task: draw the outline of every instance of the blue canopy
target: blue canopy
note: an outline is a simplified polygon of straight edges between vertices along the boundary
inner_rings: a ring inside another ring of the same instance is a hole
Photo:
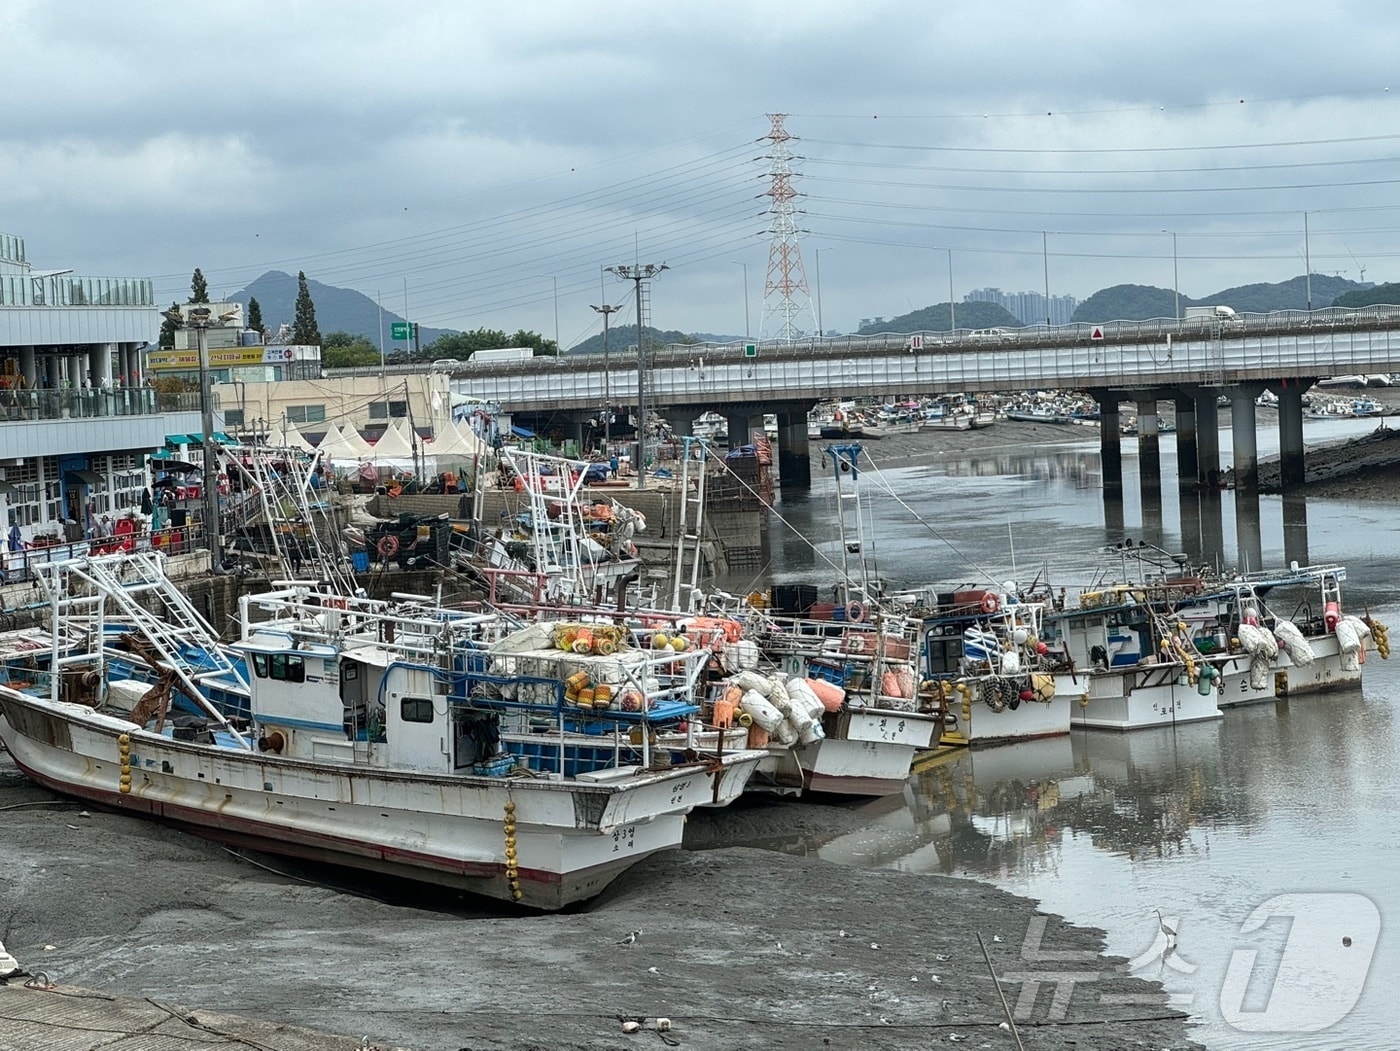
[[[536,438],[536,433],[527,428],[516,425],[512,425],[511,431],[515,436],[525,438]]]

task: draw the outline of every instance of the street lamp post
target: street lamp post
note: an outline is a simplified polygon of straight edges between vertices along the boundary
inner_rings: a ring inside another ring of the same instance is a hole
[[[744,304],[745,308],[745,338],[748,339],[751,335],[747,273],[747,263],[743,261],[731,261],[736,265],[740,265],[743,269]]]
[[[1178,268],[1177,239],[1177,232],[1164,230],[1162,232],[1171,235],[1173,246],[1173,280],[1175,307],[1175,317],[1177,321],[1181,320]]]
[[[1305,278],[1307,309],[1311,313],[1311,276],[1309,230],[1308,212],[1304,211],[1303,215],[1304,221],[1305,245]]]
[[[950,339],[952,333],[956,331],[955,317],[954,296],[953,261],[951,248],[947,248],[948,261],[949,293],[950,321]]]
[[[1043,262],[1045,290],[1045,303],[1047,319],[1047,330],[1051,324],[1051,310],[1048,271],[1048,232],[1042,231]]]
[[[622,308],[617,305],[602,304],[604,305],[590,305],[592,309],[602,314],[604,324],[603,341],[604,362],[605,366],[604,377],[604,446],[605,454],[610,454],[610,422],[611,414],[610,381],[609,326],[610,315]]]
[[[816,296],[816,306],[818,330],[817,334],[819,339],[824,335],[824,327],[822,317],[822,307],[820,263],[821,248],[816,248],[815,253],[815,274]]]
[[[560,339],[558,302],[557,275],[546,275],[540,274],[541,277],[548,276],[551,278],[553,286],[553,300],[556,354],[561,352]]]
[[[211,557],[211,568],[217,569],[220,561],[221,544],[218,511],[218,483],[217,460],[213,444],[213,428],[207,331],[210,325],[210,307],[197,305],[192,306],[186,319],[177,308],[162,313],[177,327],[184,326],[195,330],[198,353],[202,443],[203,454],[202,507],[204,538]]]

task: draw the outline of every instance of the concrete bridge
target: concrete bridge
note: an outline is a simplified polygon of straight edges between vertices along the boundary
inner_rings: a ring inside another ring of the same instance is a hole
[[[1400,373],[1400,307],[1371,307],[1354,311],[1336,310],[1016,329],[827,339],[802,343],[761,343],[751,356],[743,344],[669,346],[650,353],[643,373],[646,400],[684,434],[698,414],[715,409],[730,419],[730,433],[743,433],[764,413],[778,414],[780,478],[785,485],[810,484],[806,415],[817,402],[839,398],[897,398],[951,392],[1009,392],[1056,388],[1087,390],[1100,405],[1105,496],[1122,494],[1119,403],[1136,402],[1143,488],[1160,488],[1157,403],[1169,399],[1175,403],[1181,486],[1211,486],[1219,476],[1218,398],[1227,397],[1231,410],[1236,485],[1253,489],[1258,481],[1254,400],[1266,388],[1278,395],[1282,477],[1286,486],[1303,478],[1302,395],[1322,376]],[[581,436],[585,420],[605,404],[605,391],[614,405],[638,403],[638,368],[634,353],[538,358],[508,366],[466,367],[453,376],[453,390]]]

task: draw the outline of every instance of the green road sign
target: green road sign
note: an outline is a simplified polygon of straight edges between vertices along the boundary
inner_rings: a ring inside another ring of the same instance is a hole
[[[391,338],[395,340],[407,340],[409,337],[409,323],[405,322],[395,322],[391,324]]]
[[[745,344],[744,352],[746,357],[756,357],[757,353],[757,345],[753,343]]]

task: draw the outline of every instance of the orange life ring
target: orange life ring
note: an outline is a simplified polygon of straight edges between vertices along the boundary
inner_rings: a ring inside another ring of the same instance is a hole
[[[391,559],[398,553],[400,547],[399,542],[397,537],[393,535],[384,535],[378,542],[376,549],[382,559],[386,560]]]
[[[984,595],[981,601],[981,608],[984,613],[991,614],[995,613],[999,608],[999,601],[996,595],[989,592]]]
[[[863,622],[866,617],[866,609],[862,604],[856,601],[851,601],[847,603],[845,610],[847,621],[856,623]]]
[[[346,610],[348,607],[347,601],[343,598],[339,597],[332,597],[326,599],[324,604],[327,608],[341,610]]]

